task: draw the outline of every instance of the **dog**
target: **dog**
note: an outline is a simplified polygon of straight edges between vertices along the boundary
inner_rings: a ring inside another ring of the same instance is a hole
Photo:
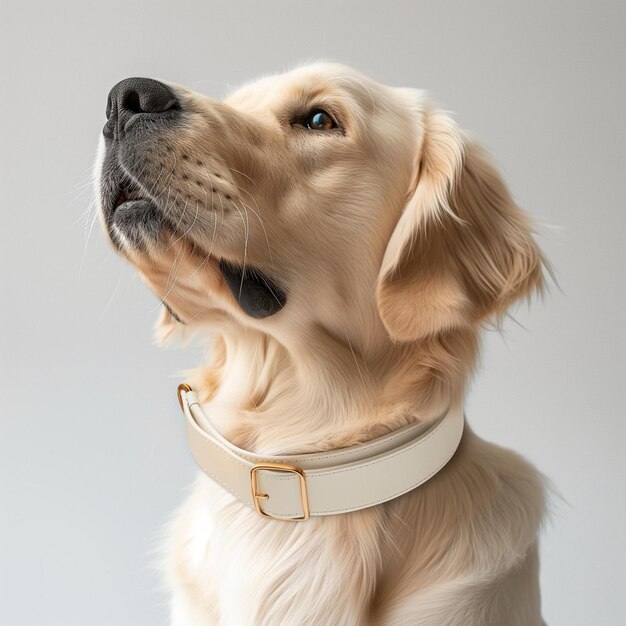
[[[252,467],[251,495],[230,488],[228,469],[221,484],[203,472],[170,527],[166,571],[172,589],[171,623],[175,626],[266,624],[371,624],[532,626],[542,624],[538,575],[538,536],[547,505],[542,475],[516,454],[484,441],[463,424],[462,399],[477,359],[482,327],[500,318],[513,302],[543,292],[546,266],[529,219],[514,202],[486,152],[422,91],[385,86],[342,65],[319,63],[253,82],[219,102],[179,86],[143,78],[124,79],[111,90],[95,169],[100,218],[113,247],[133,265],[164,306],[155,334],[163,343],[180,334],[212,335],[213,359],[192,372],[180,395],[192,441],[212,446],[217,455],[235,455],[245,465],[247,459],[336,459],[343,454],[382,454],[389,466],[368,460],[352,477],[351,487],[329,495],[314,480],[314,472],[290,463]],[[274,511],[279,496],[262,492],[271,481],[288,480],[303,507],[285,520]],[[402,472],[392,465],[407,449],[392,441],[398,434],[419,438],[420,452]],[[441,420],[456,420],[443,452],[432,447]],[[339,501],[329,515],[304,510],[331,496]],[[411,475],[430,456],[442,459],[419,479]]]

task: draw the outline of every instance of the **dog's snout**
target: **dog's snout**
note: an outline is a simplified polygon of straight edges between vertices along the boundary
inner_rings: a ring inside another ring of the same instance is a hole
[[[109,92],[106,110],[107,123],[104,129],[104,135],[110,137],[123,135],[129,128],[132,121],[141,115],[148,116],[152,118],[173,118],[181,108],[177,96],[171,88],[162,82],[147,78],[128,78],[117,83]]]

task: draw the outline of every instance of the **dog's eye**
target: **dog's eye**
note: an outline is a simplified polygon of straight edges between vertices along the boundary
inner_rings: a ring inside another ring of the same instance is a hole
[[[305,127],[311,130],[321,131],[330,130],[338,127],[336,123],[329,113],[321,109],[315,109],[308,113],[305,119]]]

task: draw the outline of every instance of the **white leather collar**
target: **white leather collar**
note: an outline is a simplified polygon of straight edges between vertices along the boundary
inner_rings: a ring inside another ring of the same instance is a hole
[[[261,456],[237,447],[225,439],[212,425],[205,415],[195,394],[188,385],[180,385],[178,395],[185,417],[189,444],[196,462],[205,473],[242,502],[267,518],[289,521],[303,521],[309,517],[345,513],[373,506],[395,498],[421,485],[443,468],[454,454],[460,442],[464,424],[462,404],[452,407],[425,430],[423,424],[412,424],[384,436],[356,446],[325,452],[278,456]]]

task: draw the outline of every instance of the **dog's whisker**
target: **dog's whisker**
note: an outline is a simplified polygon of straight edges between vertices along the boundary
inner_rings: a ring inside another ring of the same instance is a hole
[[[230,171],[238,174],[244,177],[252,183],[255,187],[259,188],[258,185],[251,177],[244,173],[236,169],[229,167],[226,168],[230,170]]]
[[[182,269],[182,266],[185,259],[185,248],[181,246],[175,252],[174,260],[169,270],[165,286],[165,294],[161,297],[164,302],[172,292],[175,286],[177,286],[179,273]],[[172,242],[168,248],[168,250],[177,242]],[[176,241],[180,241],[181,237]],[[180,263],[178,262],[180,258]]]
[[[215,215],[213,217],[213,233],[211,241],[210,249],[196,269],[192,273],[189,278],[191,278],[203,267],[205,266],[212,256],[217,230],[217,219]],[[213,189],[212,182],[209,176],[209,182],[211,186],[211,200],[209,204],[208,195],[205,188],[205,206],[212,206],[213,200]]]
[[[176,158],[174,155],[174,163],[169,173],[167,181],[162,185],[162,189],[154,199],[158,202],[165,190],[169,192],[172,180],[174,177],[176,166]]]
[[[88,225],[86,223],[85,235],[85,239],[84,246],[86,251],[94,226],[98,219],[98,215],[97,210],[96,203],[95,199],[92,201],[93,211],[90,221]]]
[[[250,192],[233,182],[234,185],[239,192],[244,193],[248,196],[256,206],[256,210],[246,203],[240,197],[240,201],[242,208],[249,209],[256,216],[263,230],[270,259],[270,265],[274,268],[274,264],[268,236],[266,228],[260,214],[260,209],[257,200]],[[251,178],[241,171],[228,167],[230,171],[235,172],[246,178],[258,188],[257,183]]]
[[[164,215],[169,217],[171,207],[168,205],[171,191],[171,184],[176,168],[177,159],[175,153],[173,156],[174,160],[170,174],[167,183],[165,187],[167,190],[167,197],[165,201],[164,211]]]
[[[169,247],[174,245],[186,237],[191,231],[195,225],[198,219],[199,213],[199,204],[196,199],[196,207],[195,214],[193,218],[192,222],[184,233],[182,234],[171,243]]]
[[[188,277],[190,279],[194,277],[207,263],[211,258],[211,251],[204,256],[202,260],[194,270]]]
[[[274,267],[274,263],[271,248],[267,231],[264,223],[262,219],[260,214],[240,199],[241,206],[248,208],[257,218],[260,224],[264,234],[265,239],[271,266]]]
[[[93,196],[88,206],[87,210],[83,213],[85,221],[84,232],[83,252],[81,258],[81,260],[78,271],[78,277],[82,276],[82,272],[87,258],[88,246],[93,228],[98,218],[98,214],[95,196]]]
[[[166,293],[163,297],[164,301],[171,292],[175,285],[178,276],[177,272],[172,273],[171,269],[166,286]],[[196,200],[196,212],[192,223],[189,227],[186,232],[176,239],[170,246],[170,247],[175,244],[182,239],[186,237],[193,228],[197,220],[199,212],[199,204]],[[178,256],[178,251],[175,258],[174,267],[176,263],[176,259]],[[182,259],[181,262],[178,272],[182,267]],[[194,275],[196,271],[194,271],[190,277]]]
[[[185,202],[183,206],[183,209],[181,213],[178,221],[176,225],[176,231],[178,228],[182,223],[184,219],[189,201],[189,197],[185,197]],[[182,235],[181,235],[167,246],[166,251],[167,251],[181,239],[182,239]]]
[[[242,224],[244,231],[244,243],[243,260],[240,285],[239,296],[240,298],[243,289],[243,285],[245,274],[246,264],[247,260],[248,242],[248,230],[246,226],[246,220],[243,213],[239,209],[235,203],[234,205],[235,209],[241,218]]]
[[[178,272],[181,270],[185,257],[184,258],[185,253],[183,249],[180,249],[176,251],[173,263],[169,268],[168,277],[165,284],[165,293],[159,298],[163,303],[168,299],[177,283]],[[156,311],[160,306],[160,302],[151,309],[152,312]]]
[[[124,275],[124,269],[122,269],[115,287],[103,310],[102,311],[99,319],[100,323],[104,318],[104,317],[115,297],[119,290],[120,285]]]

